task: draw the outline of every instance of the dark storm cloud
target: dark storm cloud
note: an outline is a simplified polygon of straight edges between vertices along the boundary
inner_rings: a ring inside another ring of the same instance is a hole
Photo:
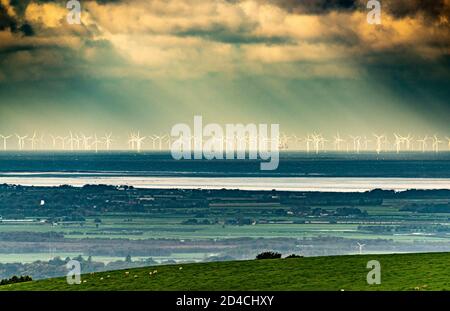
[[[9,16],[5,8],[0,3],[0,30],[3,30],[12,27],[16,27],[16,23],[15,19]]]
[[[11,32],[16,33],[20,32],[21,33],[26,36],[30,36],[34,35],[34,30],[30,24],[15,16],[11,16],[8,12],[6,8],[1,4],[0,5],[0,30],[10,29]]]
[[[386,9],[388,13],[397,18],[412,17],[419,15],[421,15],[428,19],[435,20],[439,19],[443,17],[450,19],[450,2],[443,0],[383,0],[382,3],[382,7]]]
[[[314,14],[322,14],[327,13],[331,11],[337,11],[354,10],[358,8],[359,4],[357,0],[275,0],[271,1],[269,0],[268,3],[273,3],[286,10],[291,13]]]
[[[384,10],[395,18],[413,17],[420,15],[430,20],[438,20],[442,17],[447,18],[447,22],[450,18],[450,2],[443,0],[381,0],[382,10]],[[346,11],[365,10],[368,0],[260,0],[263,2],[271,3],[275,4],[289,12],[301,14],[325,14],[334,11]]]
[[[405,51],[398,51],[394,53],[384,53],[384,55],[377,55],[377,62],[369,63],[364,64],[370,74],[370,78],[374,81],[380,81],[385,85],[399,98],[403,99],[402,104],[405,109],[413,110],[434,122],[447,127],[450,123],[450,88],[447,87],[450,80],[450,56],[447,55],[433,61],[431,61],[415,57],[407,52],[405,47]]]

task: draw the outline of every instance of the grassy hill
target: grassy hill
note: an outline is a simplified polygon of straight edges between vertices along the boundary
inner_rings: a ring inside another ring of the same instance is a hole
[[[49,279],[10,285],[0,286],[0,290],[118,290],[328,290],[335,291],[343,289],[348,290],[450,290],[450,253],[429,253],[425,254],[363,255],[319,257],[292,259],[257,260],[186,264],[160,266],[123,270],[82,275],[82,285],[68,285],[65,278]],[[365,280],[369,270],[365,267],[369,260],[378,260],[381,264],[381,285],[368,285]]]

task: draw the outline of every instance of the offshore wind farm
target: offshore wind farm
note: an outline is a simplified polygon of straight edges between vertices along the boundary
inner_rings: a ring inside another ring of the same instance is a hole
[[[300,151],[317,154],[329,152],[360,153],[386,153],[393,152],[397,153],[418,152],[426,153],[431,152],[437,153],[450,151],[450,137],[436,134],[429,134],[415,137],[410,134],[404,135],[394,133],[390,135],[374,133],[368,136],[356,135],[340,135],[338,131],[334,136],[327,137],[318,132],[314,132],[302,135],[293,133],[282,133],[277,139],[278,150],[293,151]],[[69,131],[65,136],[42,133],[38,135],[36,131],[31,135],[9,134],[0,134],[2,142],[0,151],[82,151],[86,152],[125,151],[135,152],[148,151],[170,151],[173,143],[178,137],[172,137],[169,132],[164,133],[141,135],[141,131],[131,132],[126,136],[114,136],[112,132],[107,132],[101,135],[96,133],[88,135]],[[260,140],[257,136],[253,138],[247,132],[242,132],[231,137],[220,137],[212,135],[203,139],[217,141],[220,145],[225,146],[230,143],[233,150],[241,149],[248,150],[252,147],[252,139],[255,139],[259,144]],[[271,143],[271,137],[265,140]],[[193,141],[194,137],[189,138]]]

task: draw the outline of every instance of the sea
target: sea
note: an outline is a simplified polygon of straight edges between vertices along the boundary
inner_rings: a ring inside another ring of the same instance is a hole
[[[271,171],[260,171],[260,160],[174,160],[168,152],[144,152],[140,153],[122,152],[97,153],[91,152],[2,152],[0,156],[0,184],[11,184],[31,186],[58,186],[63,185],[82,186],[88,184],[125,185],[141,188],[228,189],[257,190],[310,191],[341,192],[361,192],[376,189],[403,191],[409,189],[450,189],[450,152],[430,153],[385,153],[381,154],[369,153],[325,153],[315,154],[299,152],[281,152],[278,169]]]

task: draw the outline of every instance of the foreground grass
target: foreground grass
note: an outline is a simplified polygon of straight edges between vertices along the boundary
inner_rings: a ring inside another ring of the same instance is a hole
[[[68,285],[65,278],[49,279],[10,285],[0,286],[0,290],[17,290],[21,291],[38,290],[52,291],[57,290],[67,291],[76,290],[90,291],[95,290],[184,290],[317,290],[328,290],[332,291],[343,290],[450,290],[450,253],[429,253],[419,254],[366,255],[315,257],[292,259],[258,260],[187,264],[171,265],[123,270],[82,275],[82,285]],[[365,266],[369,260],[378,260],[381,265],[381,285],[367,285],[366,277],[369,270]]]

